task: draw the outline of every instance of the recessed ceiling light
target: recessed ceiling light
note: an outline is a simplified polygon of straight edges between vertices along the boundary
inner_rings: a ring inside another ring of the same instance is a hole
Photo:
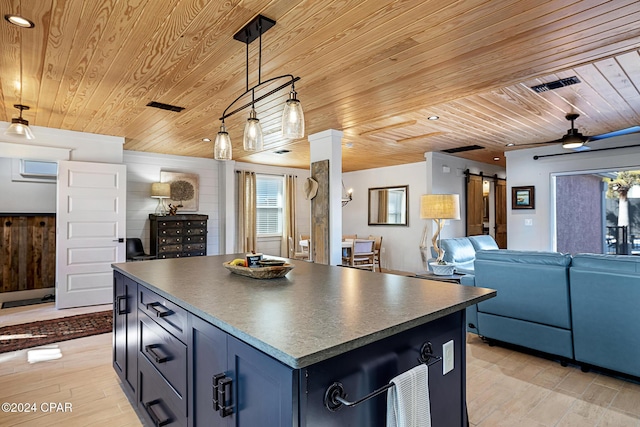
[[[25,18],[18,15],[12,15],[6,14],[8,15],[4,15],[5,20],[14,25],[24,28],[31,28],[35,27],[35,24],[31,21]]]
[[[509,147],[515,146],[515,143],[511,142],[509,143],[507,143],[506,146]]]
[[[493,160],[495,161],[499,161],[500,159],[500,157],[494,157]]]
[[[429,115],[428,120],[438,120],[439,118],[439,116],[435,116],[434,114],[434,116],[430,116]]]
[[[207,137],[201,139],[203,140],[201,141],[206,142],[211,142],[211,139],[209,138],[205,138]]]

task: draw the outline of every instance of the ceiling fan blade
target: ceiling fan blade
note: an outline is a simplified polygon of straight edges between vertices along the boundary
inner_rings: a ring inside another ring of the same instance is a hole
[[[607,133],[589,137],[589,141],[594,141],[608,138],[640,132],[640,126],[633,126],[628,128],[627,128]]]
[[[530,143],[514,144],[513,146],[519,147],[526,146],[544,145],[553,144],[557,143],[562,142],[562,138],[557,140],[542,142]]]

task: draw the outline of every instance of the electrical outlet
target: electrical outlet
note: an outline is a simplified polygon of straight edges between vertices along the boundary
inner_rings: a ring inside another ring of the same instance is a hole
[[[454,369],[454,341],[452,340],[443,345],[442,349],[443,359],[443,376]]]

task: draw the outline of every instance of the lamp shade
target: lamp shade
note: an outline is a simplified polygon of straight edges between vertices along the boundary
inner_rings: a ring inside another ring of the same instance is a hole
[[[284,138],[296,139],[304,137],[305,128],[304,115],[300,101],[296,97],[297,93],[292,90],[289,95],[289,99],[287,100],[283,111],[282,120],[282,133]]]
[[[214,144],[214,159],[219,160],[232,160],[232,147],[229,135],[223,123],[216,137]]]
[[[28,125],[28,121],[20,118],[13,118],[10,126],[5,132],[6,135],[22,137],[31,140],[35,139],[35,137]]]
[[[261,126],[259,120],[256,115],[255,109],[252,108],[248,119],[245,126],[244,132],[243,143],[243,147],[245,151],[259,151],[263,149],[263,134]]]
[[[154,198],[170,198],[171,194],[170,184],[168,183],[163,183],[157,182],[159,183],[153,183],[151,187],[151,197]]]
[[[421,219],[460,219],[460,215],[459,194],[426,194],[428,195],[421,195],[420,214]]]

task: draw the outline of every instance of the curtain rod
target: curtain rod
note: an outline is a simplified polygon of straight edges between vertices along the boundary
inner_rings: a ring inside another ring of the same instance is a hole
[[[486,175],[485,176],[482,172],[478,173],[480,174],[472,173],[467,168],[464,172],[464,173],[467,178],[470,176],[479,176],[485,178],[491,179],[502,180],[506,181],[506,178],[502,178],[497,176],[497,174],[492,175],[494,176]]]
[[[287,174],[282,174],[266,173],[251,171],[249,171],[235,170],[235,173],[248,172],[261,175],[273,176],[282,177],[289,175],[293,176],[297,178],[298,177],[297,175]]]
[[[596,149],[592,149],[581,151],[576,151],[561,153],[552,154],[544,155],[537,155],[533,156],[533,159],[536,160],[543,158],[575,154],[588,153],[592,152],[605,151],[620,149],[629,148],[640,147],[640,144],[635,144],[631,145],[615,147],[612,147]]]

